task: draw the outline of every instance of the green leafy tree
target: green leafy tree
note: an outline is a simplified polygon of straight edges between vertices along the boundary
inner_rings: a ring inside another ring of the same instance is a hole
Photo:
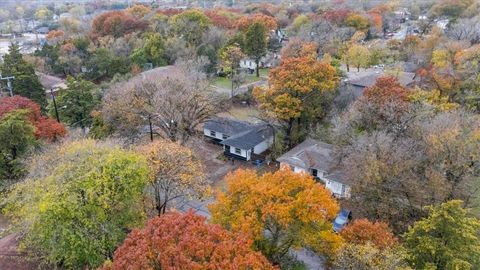
[[[239,72],[240,62],[245,56],[238,45],[234,45],[226,46],[220,51],[221,66],[223,70],[227,75],[230,79],[232,83],[231,87],[231,96],[233,99],[234,93],[234,89],[238,86],[234,86],[236,81],[242,81],[238,79],[241,75]]]
[[[245,48],[246,54],[254,60],[256,65],[256,76],[259,77],[259,66],[261,58],[266,55],[267,49],[267,29],[263,23],[256,22],[249,27],[246,33],[245,42]]]
[[[12,43],[9,48],[9,54],[4,55],[3,64],[1,67],[1,74],[4,76],[14,76],[15,78],[12,84],[14,94],[26,97],[36,102],[43,108],[47,106],[46,95],[44,89],[35,73],[34,67],[23,59],[19,46],[15,43]]]
[[[106,143],[99,143],[92,140],[83,140],[61,145],[35,158],[32,163],[29,175],[25,181],[17,185],[6,197],[4,211],[22,235],[21,249],[41,257],[47,263],[61,266],[66,269],[93,269],[101,264],[106,259],[112,257],[115,248],[122,243],[129,229],[141,225],[145,219],[142,204],[142,195],[149,172],[146,160],[141,156]]]
[[[135,50],[132,56],[132,60],[139,65],[143,65],[148,62],[152,63],[155,66],[163,66],[167,64],[165,53],[165,45],[164,41],[162,37],[159,33],[153,33],[148,35],[146,39],[145,43],[143,47]]]
[[[189,10],[176,15],[171,18],[170,23],[171,28],[175,34],[184,38],[187,43],[191,46],[196,46],[200,45],[203,34],[207,31],[211,24],[210,19],[199,10]]]
[[[480,269],[480,240],[479,236],[480,228],[480,221],[476,218],[471,216],[468,209],[463,208],[463,202],[459,200],[453,200],[437,206],[428,206],[429,216],[415,223],[404,236],[405,238],[405,246],[408,251],[410,264],[416,269],[444,269],[448,270],[461,269]]]
[[[0,189],[4,187],[8,182],[10,180],[17,178],[23,174],[23,166],[19,160],[35,143],[34,128],[26,116],[30,113],[26,110],[16,110],[4,115],[0,120]]]
[[[83,79],[76,79],[70,76],[67,80],[67,89],[59,92],[57,99],[57,103],[59,114],[61,121],[65,122],[74,127],[79,127],[83,129],[90,126],[92,122],[91,112],[97,104],[98,101],[94,94],[95,88],[95,84]],[[50,106],[50,114],[54,116],[54,110],[53,106]]]

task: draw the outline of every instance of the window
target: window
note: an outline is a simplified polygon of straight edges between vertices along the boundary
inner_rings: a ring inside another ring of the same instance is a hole
[[[222,139],[224,140],[228,138],[228,135],[224,134],[222,134]]]
[[[319,170],[315,169],[310,170],[312,171],[312,175],[315,177],[318,177],[318,171]]]
[[[345,196],[345,190],[346,192],[345,188],[346,190],[345,185],[342,184],[341,187],[341,195],[344,196]]]
[[[240,155],[241,153],[241,149],[237,148],[235,148],[235,153]]]
[[[216,132],[214,131],[210,131],[210,136],[215,137],[216,137]]]

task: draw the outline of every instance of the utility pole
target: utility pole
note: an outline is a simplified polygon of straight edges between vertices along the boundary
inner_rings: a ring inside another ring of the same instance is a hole
[[[61,123],[59,116],[56,102],[55,97],[55,95],[53,91],[53,88],[50,89],[50,94],[51,94],[54,107],[55,113],[56,118],[58,123]]]
[[[0,74],[0,80],[7,80],[7,87],[9,91],[11,98],[13,95],[13,89],[11,80],[13,80],[16,78],[13,76],[2,77]]]

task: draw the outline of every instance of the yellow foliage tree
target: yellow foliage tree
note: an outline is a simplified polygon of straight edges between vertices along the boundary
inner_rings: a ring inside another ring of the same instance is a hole
[[[225,228],[235,232],[248,233],[255,241],[255,246],[259,249],[274,263],[279,263],[288,252],[291,247],[299,247],[306,246],[317,249],[316,251],[328,254],[340,247],[341,238],[332,231],[332,221],[340,208],[329,191],[319,184],[309,175],[294,173],[288,167],[273,173],[266,173],[260,176],[251,170],[238,170],[226,176],[227,188],[226,192],[219,192],[217,202],[209,206],[212,216],[212,221],[221,225]]]
[[[192,198],[201,199],[211,194],[209,182],[205,176],[202,163],[193,153],[190,149],[177,143],[164,140],[166,141],[156,141],[141,147],[137,150],[146,156],[152,170],[152,174],[150,180],[150,191],[155,202],[155,208],[159,216],[165,213],[169,204],[174,200],[179,200],[183,198]]]

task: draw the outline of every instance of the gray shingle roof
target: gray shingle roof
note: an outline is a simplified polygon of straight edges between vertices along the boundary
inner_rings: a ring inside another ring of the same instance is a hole
[[[210,130],[231,136],[237,135],[246,131],[250,130],[255,125],[246,122],[225,118],[219,117],[215,117],[210,119],[204,123],[204,128]]]
[[[272,130],[269,126],[265,125],[255,125],[244,131],[236,135],[234,135],[225,140],[222,141],[221,144],[227,145],[238,148],[247,150],[252,148],[272,136]]]
[[[369,87],[373,86],[378,78],[383,76],[387,76],[390,74],[385,74],[384,72],[376,71],[376,72],[354,79],[353,79],[348,82],[352,85],[363,87]],[[415,77],[415,73],[405,72],[401,72],[396,76],[402,86],[408,86],[414,82]]]
[[[338,171],[336,160],[334,156],[335,150],[333,145],[312,139],[309,138],[278,158],[277,161],[282,162],[308,170],[309,169],[315,169],[326,172],[325,178],[346,184],[348,184],[345,179],[344,175],[339,169]]]

